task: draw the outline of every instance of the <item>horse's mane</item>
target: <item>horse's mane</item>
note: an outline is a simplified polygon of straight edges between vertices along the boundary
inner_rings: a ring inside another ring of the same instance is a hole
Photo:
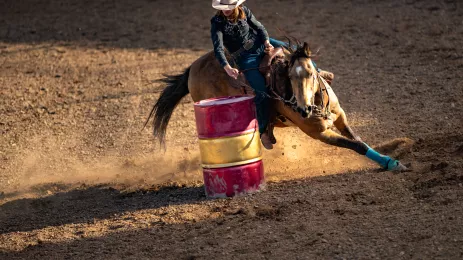
[[[288,42],[288,47],[284,46],[285,49],[290,52],[291,56],[291,57],[289,61],[289,65],[292,66],[297,59],[302,58],[312,58],[318,55],[318,49],[315,55],[312,55],[311,49],[307,42],[302,42],[298,39],[285,33],[284,37],[286,38]]]
[[[291,54],[279,60],[277,59],[273,61],[272,68],[272,74],[273,74],[270,86],[272,90],[274,97],[283,101],[287,105],[291,106],[295,105],[290,102],[293,96],[293,93],[290,80],[288,76],[289,68],[293,66],[296,61],[301,58],[313,58],[317,56],[318,50],[313,56],[309,46],[307,42],[302,42],[296,38],[285,33],[285,38],[287,39],[288,45],[282,47]]]

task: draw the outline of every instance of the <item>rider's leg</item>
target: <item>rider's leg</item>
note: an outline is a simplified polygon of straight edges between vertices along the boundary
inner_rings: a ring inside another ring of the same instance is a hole
[[[266,85],[265,80],[263,76],[257,68],[260,64],[263,49],[259,52],[254,54],[250,54],[242,55],[239,60],[238,65],[241,70],[249,69],[244,72],[245,77],[255,92],[255,99],[254,99],[256,107],[257,118],[259,126],[259,131],[261,135],[262,142],[265,148],[272,149],[272,144],[266,130],[268,124],[269,118],[269,103]]]
[[[288,45],[287,43],[271,38],[269,38],[270,45],[271,44],[276,48],[284,46],[287,47]]]
[[[249,70],[244,73],[246,78],[255,92],[255,101],[257,113],[257,119],[259,124],[259,128],[260,134],[264,132],[267,126],[268,122],[268,106],[267,89],[265,85],[265,80],[258,70]]]

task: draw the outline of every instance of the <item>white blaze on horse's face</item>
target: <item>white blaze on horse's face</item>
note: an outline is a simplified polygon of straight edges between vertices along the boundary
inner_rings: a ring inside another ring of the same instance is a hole
[[[298,76],[300,77],[303,70],[302,66],[297,66],[295,69]]]
[[[291,80],[292,89],[297,101],[298,111],[305,117],[310,116],[313,103],[314,95],[314,87],[313,72],[315,70],[310,59],[306,58],[300,58],[295,61],[289,73]]]

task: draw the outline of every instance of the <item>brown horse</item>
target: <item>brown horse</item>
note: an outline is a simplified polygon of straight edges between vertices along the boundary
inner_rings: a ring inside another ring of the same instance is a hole
[[[345,113],[332,89],[314,66],[311,60],[312,56],[308,43],[299,44],[295,50],[289,48],[285,53],[284,62],[279,64],[279,69],[274,77],[278,83],[273,85],[271,90],[273,103],[272,104],[277,113],[284,118],[286,122],[296,126],[309,136],[328,144],[350,149],[375,161],[387,170],[398,171],[407,169],[400,162],[389,157],[379,154],[359,139],[348,125]],[[182,74],[174,76],[169,76],[162,80],[167,84],[152,110],[148,119],[154,116],[153,124],[154,134],[160,141],[164,142],[166,129],[171,116],[176,106],[183,97],[190,93],[194,102],[210,98],[245,94],[246,88],[242,88],[240,84],[231,79],[221,67],[211,51],[198,59]],[[333,125],[340,131],[341,135],[332,130]],[[273,121],[269,126],[270,132],[273,127]]]

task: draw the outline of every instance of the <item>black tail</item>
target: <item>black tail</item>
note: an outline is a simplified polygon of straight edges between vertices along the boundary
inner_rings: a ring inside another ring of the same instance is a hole
[[[160,80],[168,85],[162,92],[159,98],[153,107],[145,124],[145,127],[150,119],[150,118],[154,116],[153,125],[153,133],[156,138],[158,138],[161,144],[165,144],[165,136],[168,123],[175,108],[183,97],[189,93],[188,86],[188,80],[190,69],[191,68],[187,68],[183,74],[176,75],[172,76],[166,76],[164,79]]]

